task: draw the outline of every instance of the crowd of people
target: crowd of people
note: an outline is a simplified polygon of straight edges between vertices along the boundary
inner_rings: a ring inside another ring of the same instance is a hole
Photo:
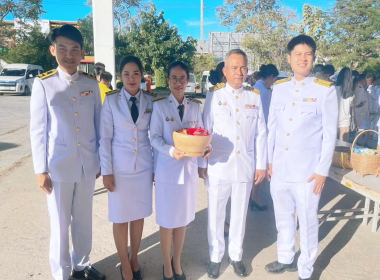
[[[198,178],[204,179],[208,192],[208,237],[210,261],[207,271],[209,279],[219,278],[220,265],[225,252],[225,236],[228,241],[228,260],[238,277],[248,277],[242,260],[247,208],[264,210],[268,208],[259,201],[260,185],[266,177],[270,182],[277,228],[277,260],[264,267],[269,273],[278,274],[288,271],[298,271],[299,279],[310,279],[318,249],[318,204],[332,160],[336,140],[339,114],[337,92],[332,82],[314,76],[311,72],[316,51],[316,44],[310,36],[300,35],[291,39],[287,46],[289,63],[294,73],[294,77],[276,81],[279,72],[274,65],[263,65],[254,77],[256,81],[253,87],[243,85],[248,75],[248,58],[242,50],[234,49],[228,52],[223,65],[219,65],[210,78],[216,85],[208,91],[202,114],[199,100],[186,97],[185,92],[189,79],[189,67],[179,60],[171,63],[166,73],[171,95],[160,97],[141,89],[144,70],[140,59],[132,55],[123,58],[118,69],[123,88],[106,92],[103,99],[98,81],[103,82],[108,88],[110,77],[104,70],[96,71],[96,78],[76,70],[84,53],[82,35],[74,26],[65,25],[50,32],[51,53],[57,60],[58,68],[43,74],[35,81],[31,98],[31,123],[30,127],[33,161],[38,186],[46,192],[51,228],[49,260],[53,277],[57,280],[67,280],[71,276],[80,279],[105,280],[106,276],[92,266],[89,257],[92,247],[92,204],[96,178],[103,176],[103,183],[108,192],[109,221],[113,224],[113,234],[120,261],[121,280],[144,279],[138,258],[145,218],[153,213],[153,185],[155,189],[156,222],[160,227],[160,243],[162,254],[162,279],[186,280],[186,276],[181,264],[181,256],[186,234],[186,226],[195,219]],[[175,147],[172,134],[175,130],[204,127],[212,136],[212,142],[201,158],[190,157]],[[354,78],[349,84],[345,79],[353,73],[345,71],[338,80],[340,87],[340,107],[352,107]],[[300,224],[301,246],[299,259],[295,258],[295,214],[296,208]],[[230,224],[225,225],[226,207],[229,198],[231,202]],[[356,101],[356,110],[365,106],[365,101]],[[71,225],[72,256],[69,249],[69,229]],[[358,83],[362,81],[359,74]]]

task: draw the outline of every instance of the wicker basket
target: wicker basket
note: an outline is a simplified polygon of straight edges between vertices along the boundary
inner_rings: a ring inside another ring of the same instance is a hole
[[[173,139],[176,150],[177,149],[181,151],[185,152],[185,156],[192,157],[201,157],[205,154],[206,149],[210,144],[212,139],[212,135],[205,136],[189,135],[178,133],[177,131],[173,131]]]
[[[335,166],[345,169],[353,169],[350,161],[351,157],[351,148],[349,147],[341,146],[337,146],[334,152],[332,164]]]
[[[380,176],[380,155],[363,155],[355,154],[354,151],[354,146],[357,140],[363,133],[368,132],[374,132],[380,135],[377,131],[371,130],[365,130],[358,134],[352,144],[351,151],[351,162],[353,169],[354,173],[359,172],[362,178],[366,175],[374,175],[375,177]]]

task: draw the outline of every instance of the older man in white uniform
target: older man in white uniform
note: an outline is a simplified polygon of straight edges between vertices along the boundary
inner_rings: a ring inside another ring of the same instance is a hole
[[[238,49],[230,51],[226,56],[225,65],[223,72],[227,80],[227,84],[218,84],[208,92],[203,115],[205,128],[209,130],[213,138],[211,143],[213,151],[208,161],[203,161],[199,171],[200,177],[206,179],[207,173],[208,197],[208,238],[210,249],[210,264],[208,268],[208,276],[215,279],[219,277],[220,264],[225,251],[224,228],[227,201],[231,196],[231,215],[228,250],[229,254],[229,262],[233,265],[235,273],[242,278],[247,276],[244,265],[241,261],[243,252],[242,246],[244,238],[246,218],[249,199],[253,181],[260,183],[265,175],[267,153],[266,138],[266,125],[259,91],[242,85],[245,80],[248,71],[246,54]]]
[[[311,72],[316,49],[316,44],[310,36],[301,35],[292,39],[288,45],[288,60],[294,72],[294,77],[278,81],[274,87],[268,122],[268,177],[271,176],[271,193],[273,200],[276,220],[278,261],[269,264],[265,267],[268,272],[277,274],[286,271],[297,271],[295,256],[295,211],[297,211],[300,227],[300,240],[301,254],[298,260],[299,279],[310,279],[318,249],[318,237],[319,223],[317,214],[320,195],[328,175],[335,147],[338,117],[338,106],[335,89],[330,82],[324,81],[314,77]]]
[[[74,27],[67,25],[60,28],[52,30],[50,37],[52,44],[50,51],[56,57],[59,67],[39,76],[34,82],[31,99],[31,115],[30,132],[34,167],[37,178],[37,183],[47,194],[47,201],[50,218],[51,231],[50,248],[50,263],[53,277],[57,280],[69,280],[73,264],[73,277],[80,279],[104,280],[106,277],[91,266],[89,257],[92,247],[92,204],[96,178],[100,170],[98,151],[99,134],[98,129],[100,118],[101,102],[99,88],[97,80],[76,70],[84,53],[82,34]],[[69,249],[69,229],[70,225],[73,247],[71,260]]]

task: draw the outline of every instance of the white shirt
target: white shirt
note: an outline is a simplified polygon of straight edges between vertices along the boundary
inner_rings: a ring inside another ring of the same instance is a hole
[[[269,109],[271,101],[272,95],[272,91],[266,87],[264,81],[260,79],[260,80],[257,81],[253,87],[259,90],[260,90],[260,95],[262,103],[263,110],[266,123],[268,122]]]
[[[342,96],[342,92],[341,86],[336,86],[336,91],[338,103],[339,113],[339,117],[338,126],[339,128],[348,127],[350,126],[351,116],[351,108],[353,104],[354,96],[344,99]]]
[[[128,102],[127,101],[129,109],[131,110],[131,107],[133,103],[133,102],[129,99],[133,96],[129,94],[123,86],[123,89],[122,89]],[[140,97],[141,91],[140,91],[133,97],[136,97],[136,101],[135,102],[138,109],[139,111],[139,107]]]

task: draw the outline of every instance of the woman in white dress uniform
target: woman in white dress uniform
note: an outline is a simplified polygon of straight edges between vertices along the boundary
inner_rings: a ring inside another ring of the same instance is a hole
[[[101,172],[103,176],[103,182],[108,191],[109,207],[109,219],[113,224],[113,232],[116,245],[121,262],[121,273],[124,280],[133,280],[143,279],[137,257],[143,231],[144,219],[152,214],[153,161],[152,150],[148,136],[150,121],[152,113],[152,100],[155,96],[140,89],[141,80],[143,76],[143,68],[140,60],[133,56],[127,56],[120,63],[120,74],[123,84],[123,89],[107,93],[101,114],[100,133],[101,138],[100,145]],[[128,227],[130,223],[131,252],[128,258]]]
[[[172,136],[172,131],[187,128],[203,127],[200,102],[194,99],[184,97],[185,90],[189,80],[189,69],[184,63],[176,61],[169,66],[167,79],[171,92],[170,96],[157,98],[153,100],[153,113],[151,121],[151,143],[154,149],[158,151],[155,161],[155,185],[156,221],[160,226],[160,240],[163,257],[164,266],[163,271],[163,279],[169,279],[182,280],[186,279],[181,267],[180,259],[185,237],[186,227],[195,217],[195,213],[198,179],[198,165],[197,158],[191,157],[185,157],[184,152],[175,148]],[[170,258],[171,244],[172,235],[174,251],[173,259]],[[210,153],[205,156],[208,157]]]

